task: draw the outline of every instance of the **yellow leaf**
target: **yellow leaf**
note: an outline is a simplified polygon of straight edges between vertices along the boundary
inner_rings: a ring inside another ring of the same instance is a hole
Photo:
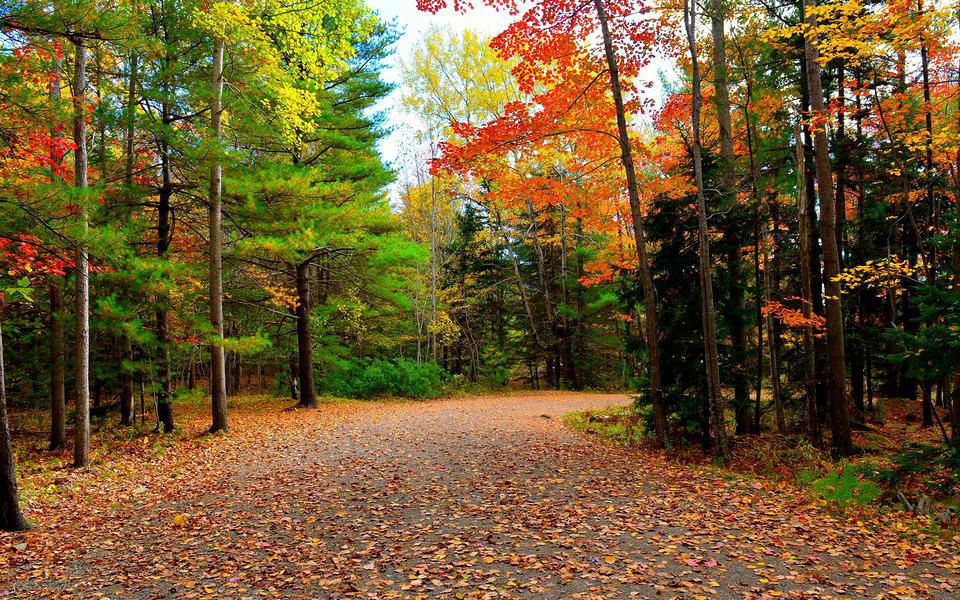
[[[608,555],[604,557],[604,561],[608,564],[612,564],[616,562],[616,557],[615,557],[611,555]]]
[[[173,525],[177,527],[183,527],[187,525],[188,519],[187,515],[181,513],[174,516]]]

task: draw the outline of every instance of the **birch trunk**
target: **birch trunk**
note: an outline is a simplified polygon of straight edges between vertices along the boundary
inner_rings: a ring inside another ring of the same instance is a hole
[[[76,326],[75,341],[75,383],[76,395],[75,406],[74,467],[82,467],[88,464],[89,454],[90,417],[89,412],[90,395],[89,384],[89,275],[86,239],[88,225],[83,198],[79,203],[79,238],[77,242],[75,261],[76,285],[75,322]],[[75,186],[83,191],[88,185],[87,175],[88,165],[86,131],[86,50],[83,39],[79,38],[75,43],[75,66],[73,88],[73,129],[75,149]]]
[[[212,85],[212,96],[210,104],[211,119],[210,134],[214,144],[213,151],[215,156],[210,169],[209,188],[209,236],[210,268],[210,317],[214,332],[214,339],[211,345],[211,392],[212,418],[211,433],[228,429],[223,320],[222,265],[222,166],[220,154],[223,71],[224,41],[218,37],[214,42]]]

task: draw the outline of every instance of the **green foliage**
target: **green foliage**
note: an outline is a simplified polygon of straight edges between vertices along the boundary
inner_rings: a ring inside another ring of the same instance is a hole
[[[5,285],[0,289],[0,300],[9,303],[20,301],[28,303],[33,303],[32,293],[33,289],[28,278],[24,277],[13,283]]]
[[[925,486],[944,494],[950,493],[960,481],[960,450],[952,447],[912,443],[893,458],[894,467],[879,470],[877,477],[890,489],[898,489],[906,480],[916,477],[923,477]]]
[[[436,363],[419,363],[409,359],[399,358],[394,360],[372,359],[355,360],[343,363],[334,371],[321,379],[320,386],[326,392],[337,396],[369,399],[380,397],[403,397],[419,399],[440,397],[444,391],[444,383],[449,375]]]
[[[481,373],[492,388],[504,388],[509,377],[510,370],[508,357],[503,351],[494,346],[486,346],[481,353]]]
[[[812,482],[812,489],[825,500],[836,504],[841,508],[847,508],[853,505],[867,505],[878,499],[882,494],[881,488],[874,482],[858,477],[856,470],[853,465],[848,462],[844,461],[840,470],[830,472],[825,476]]]
[[[604,439],[611,440],[631,445],[637,445],[649,438],[653,426],[645,424],[648,416],[646,409],[638,409],[634,407],[624,407],[616,406],[604,409],[570,413],[563,416],[564,424],[572,429],[589,432],[595,434]]]

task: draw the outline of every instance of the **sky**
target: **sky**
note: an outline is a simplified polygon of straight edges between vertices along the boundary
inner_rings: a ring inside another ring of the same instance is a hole
[[[504,29],[513,20],[506,12],[499,13],[476,2],[476,8],[465,14],[460,14],[448,9],[436,15],[418,11],[415,0],[367,0],[367,5],[377,12],[385,21],[395,21],[402,35],[396,45],[396,53],[387,60],[388,67],[383,74],[387,81],[399,84],[401,77],[398,65],[400,60],[409,56],[414,45],[430,27],[436,25],[447,26],[455,30],[472,29],[492,36]],[[416,118],[403,112],[401,104],[402,91],[398,88],[377,107],[386,112],[388,118],[387,125],[392,128],[391,134],[379,144],[382,157],[390,164],[394,164],[397,160],[402,139],[410,133],[410,128],[421,129],[420,124]]]
[[[399,62],[409,56],[413,47],[430,27],[436,25],[445,26],[457,31],[471,29],[491,37],[501,32],[515,19],[506,12],[498,12],[484,5],[482,0],[474,0],[475,8],[462,15],[449,8],[435,15],[417,10],[416,0],[366,0],[367,5],[379,14],[383,20],[395,22],[402,35],[395,46],[395,52],[386,62],[388,66],[383,73],[385,80],[400,84],[401,76]],[[379,145],[380,153],[389,166],[399,167],[398,160],[403,142],[412,132],[424,129],[422,123],[414,116],[404,112],[402,104],[402,89],[398,87],[376,108],[385,112],[387,116],[387,125],[392,131]],[[655,86],[648,93],[659,102],[663,92],[660,72],[671,68],[663,59],[657,59],[649,66],[645,78]],[[399,202],[399,181],[388,190],[391,203]]]

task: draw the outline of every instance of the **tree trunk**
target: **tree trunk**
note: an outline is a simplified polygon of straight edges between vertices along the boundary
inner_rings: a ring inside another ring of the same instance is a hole
[[[31,527],[22,514],[19,507],[18,492],[13,459],[13,452],[7,414],[7,408],[3,349],[2,330],[0,330],[0,531],[24,531]]]
[[[172,390],[172,372],[169,343],[169,311],[168,307],[169,299],[166,295],[161,295],[155,315],[155,335],[157,340],[159,387],[157,394],[157,406],[158,428],[169,434],[174,428],[174,424],[171,400]],[[164,261],[172,239],[171,214],[172,178],[168,143],[165,139],[160,142],[161,158],[161,186],[158,197],[157,253],[159,260]],[[169,119],[170,108],[166,97],[162,108],[164,121]]]
[[[138,57],[135,52],[131,52],[128,56],[129,69],[127,101],[125,112],[125,129],[124,152],[125,156],[124,171],[124,185],[127,201],[131,206],[134,200],[133,175],[135,160],[134,142],[135,138],[135,115],[137,99],[136,95],[138,71]],[[133,410],[134,398],[133,375],[128,366],[121,365],[120,378],[120,404],[121,416],[120,425],[129,426],[133,425]],[[121,355],[132,361],[132,348],[129,336],[123,335],[121,344],[123,348]]]
[[[49,287],[51,351],[50,360],[51,426],[50,449],[54,450],[62,448],[66,445],[66,427],[65,423],[66,403],[66,380],[64,356],[64,341],[63,304],[62,291],[58,283],[54,282]]]
[[[314,380],[312,352],[312,336],[310,319],[311,309],[310,284],[309,277],[310,261],[306,261],[296,267],[296,287],[298,299],[296,311],[297,321],[298,371],[300,387],[299,407],[313,408],[317,407],[317,400]]]
[[[805,156],[801,126],[797,124],[794,132],[796,147],[796,167],[798,202],[799,237],[800,243],[799,254],[801,273],[801,309],[803,316],[809,323],[813,314],[811,282],[811,256],[809,248],[810,238],[808,234],[812,226],[807,195]],[[818,447],[822,445],[822,433],[820,427],[817,398],[813,332],[810,324],[803,327],[803,365],[805,400],[807,411],[807,420],[808,434],[812,444]]]
[[[59,282],[53,282],[49,286],[51,348],[50,363],[51,425],[50,450],[62,449],[66,444],[66,380],[64,356],[64,322],[62,290]],[[49,94],[52,105],[57,105],[61,98],[61,58],[55,51],[51,59],[51,68]],[[50,129],[50,139],[57,140],[62,138],[61,128],[53,125]],[[56,170],[62,163],[61,153],[51,152],[50,158]],[[56,185],[62,184],[62,178],[54,173],[53,180]]]
[[[173,123],[172,94],[169,81],[165,79],[162,85],[161,123],[164,128],[160,135],[159,145],[161,165],[161,186],[158,193],[157,224],[157,255],[160,260],[164,261],[173,236],[171,221],[173,185],[172,167],[167,130]],[[161,294],[157,303],[158,307],[155,313],[155,336],[157,341],[159,388],[156,394],[157,418],[157,429],[169,433],[175,426],[171,401],[172,391],[172,368],[170,362],[169,335],[169,297],[165,294]],[[163,57],[162,65],[165,70],[171,68],[174,58],[169,51]],[[169,37],[168,28],[164,27],[164,37],[169,48]],[[132,164],[128,164],[130,169],[132,174]]]
[[[821,125],[814,129],[815,165],[820,214],[820,234],[823,252],[826,318],[827,328],[829,403],[831,414],[832,453],[837,457],[849,455],[853,450],[845,390],[845,370],[842,309],[839,283],[836,279],[840,271],[836,231],[836,209],[825,127]],[[815,115],[822,116],[826,114],[817,46],[811,37],[805,37],[805,50],[808,86],[812,109]],[[818,19],[810,10],[813,5],[812,0],[804,0],[805,21],[810,29],[816,29]]]
[[[728,234],[732,245],[728,257],[730,284],[730,312],[728,319],[731,330],[732,354],[732,367],[734,383],[734,405],[736,409],[736,433],[751,433],[754,429],[754,411],[749,398],[750,387],[746,369],[747,345],[745,294],[742,285],[741,241],[738,229],[740,223],[735,221]],[[710,0],[713,66],[714,103],[717,114],[721,154],[721,174],[720,191],[726,202],[736,203],[736,167],[733,146],[727,68],[726,43],[724,27],[725,7],[723,0]]]
[[[87,466],[89,459],[90,430],[89,349],[89,276],[86,234],[88,225],[84,207],[85,199],[80,199],[79,206],[80,239],[78,240],[75,260],[76,288],[75,318],[76,326],[75,351],[76,420],[74,442],[74,467]],[[75,66],[73,90],[73,129],[75,149],[75,186],[83,191],[87,186],[86,99],[86,49],[82,38],[78,38],[75,44]]]
[[[288,366],[288,382],[290,390],[290,395],[292,400],[299,402],[300,394],[299,396],[298,377],[297,357],[291,355]]]
[[[134,417],[134,402],[133,373],[126,366],[122,366],[121,380],[120,403],[121,417],[120,424],[123,426],[132,426]],[[122,355],[132,363],[132,346],[129,338],[124,337],[124,343]]]
[[[639,194],[619,75],[619,70],[614,50],[606,12],[603,0],[594,0],[600,23],[609,75],[612,94],[616,111],[621,158],[625,176],[633,226],[633,230],[638,257],[640,278],[643,291],[647,333],[648,367],[656,442],[659,447],[667,446],[667,420],[662,391],[659,338],[656,291],[649,266],[649,261],[645,241]]]
[[[763,354],[764,344],[764,327],[770,323],[764,319],[762,307],[765,300],[769,304],[769,271],[765,241],[765,232],[761,217],[762,202],[758,188],[759,174],[755,160],[753,132],[750,111],[750,102],[752,98],[752,80],[746,78],[746,101],[744,105],[744,117],[747,139],[747,146],[751,178],[751,194],[754,204],[753,210],[754,228],[754,283],[756,300],[755,304],[757,332],[754,425],[754,431],[760,434],[762,411]],[[776,361],[772,327],[767,327],[768,346],[770,351],[771,385],[773,389],[773,403],[775,408],[777,432],[784,433],[784,415],[779,386],[779,375],[775,379],[773,374],[776,370]]]
[[[696,19],[696,5],[694,0],[687,0],[684,6],[684,18],[692,68],[691,119],[694,175],[697,191],[698,235],[701,293],[707,391],[713,450],[717,456],[724,457],[730,452],[726,432],[724,403],[720,385],[711,266],[708,223],[704,191],[700,136],[701,84],[695,37]]]
[[[212,97],[210,103],[211,120],[210,131],[211,138],[215,142],[213,150],[215,154],[210,170],[209,193],[209,240],[210,262],[210,317],[214,332],[214,339],[211,345],[211,394],[212,418],[211,433],[228,429],[225,362],[223,324],[222,259],[222,197],[221,193],[222,177],[222,166],[220,154],[224,43],[222,39],[216,38],[214,42],[212,85]]]

